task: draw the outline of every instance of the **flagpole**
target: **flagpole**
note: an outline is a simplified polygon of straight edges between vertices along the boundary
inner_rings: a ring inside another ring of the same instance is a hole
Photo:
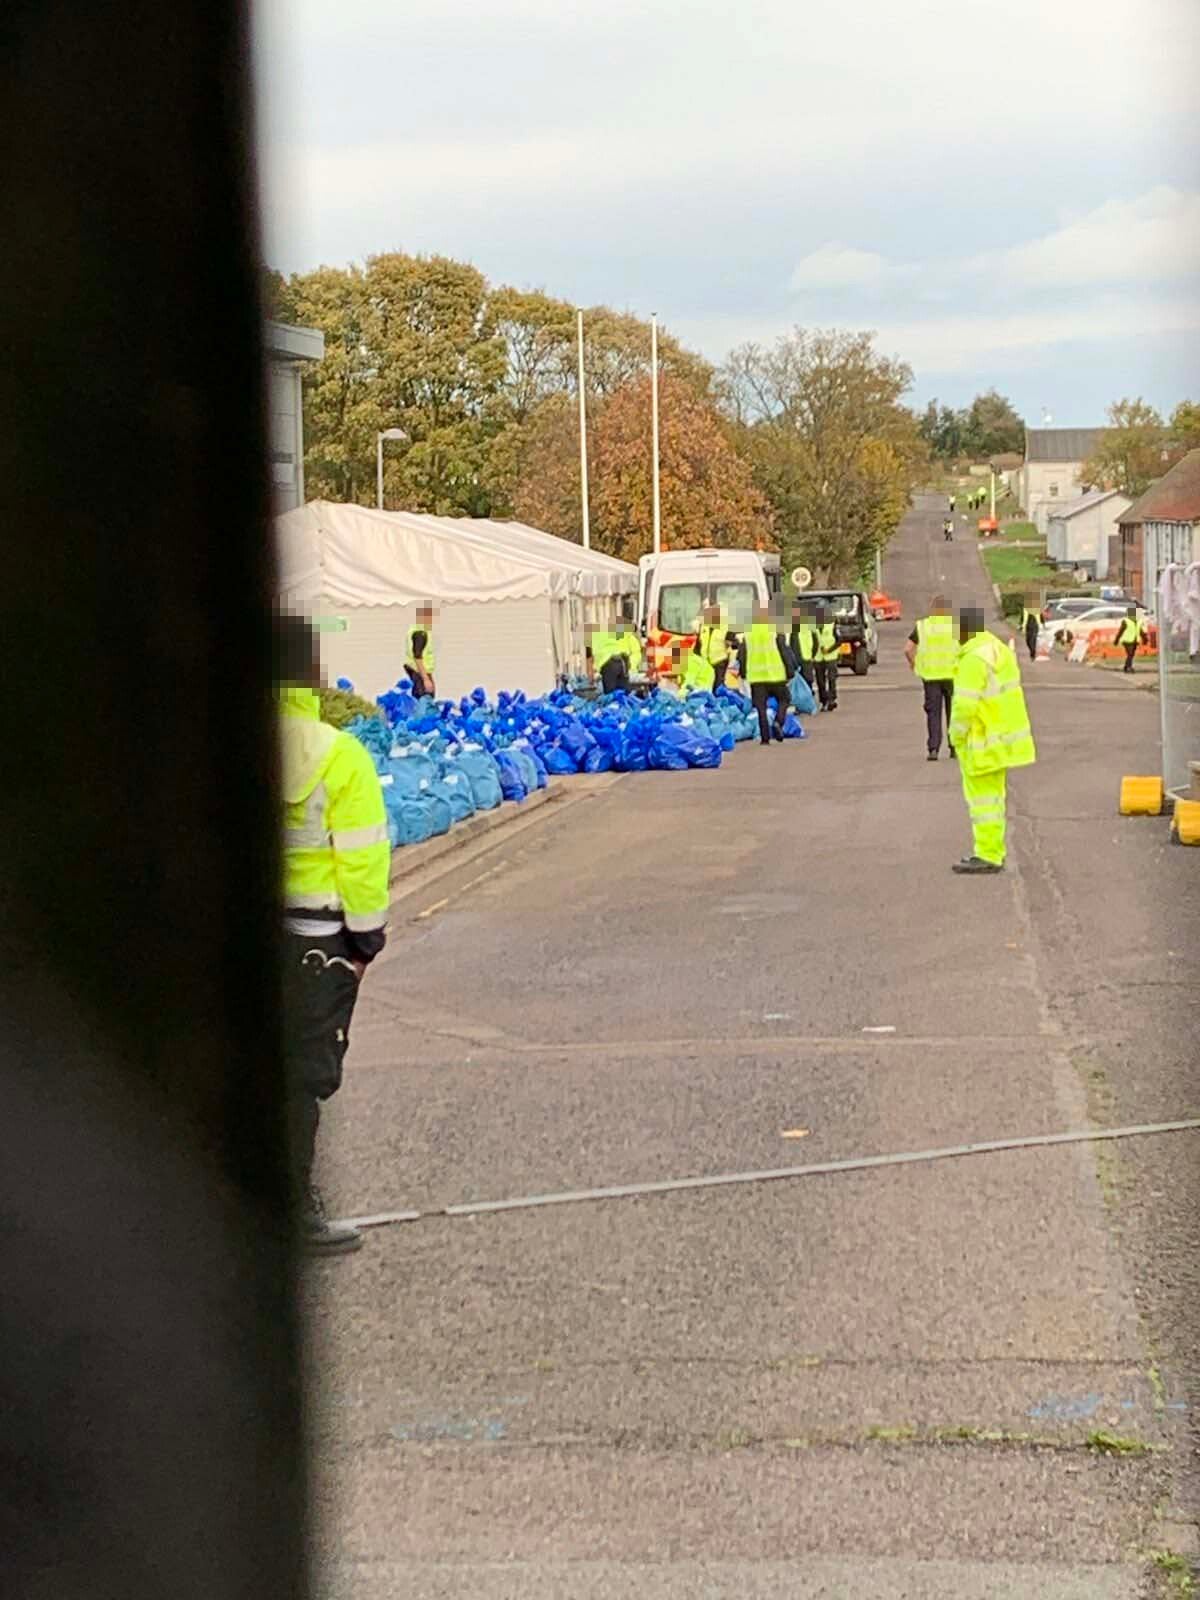
[[[657,336],[657,315],[652,313],[651,323],[652,432],[652,491],[653,513],[653,552],[657,555],[661,549],[660,486],[659,477],[659,392]]]
[[[581,490],[582,516],[582,541],[584,549],[590,549],[590,527],[585,382],[583,322],[583,310],[577,310],[577,342]]]

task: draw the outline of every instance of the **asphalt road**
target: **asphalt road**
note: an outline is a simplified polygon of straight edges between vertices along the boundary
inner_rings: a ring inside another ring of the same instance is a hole
[[[1198,1133],[1062,1146],[738,1187],[375,1228],[361,1253],[313,1268],[314,1451],[322,1593],[332,1600],[742,1597],[1105,1600],[1159,1592],[1151,1554],[1193,1536]],[[1051,662],[1025,671],[1041,762],[1013,779],[1009,871],[1000,879],[959,879],[948,868],[969,844],[956,767],[926,764],[920,696],[902,661],[903,638],[936,588],[963,602],[991,602],[972,538],[941,539],[941,499],[921,498],[884,564],[885,586],[904,601],[905,624],[884,625],[880,666],[863,681],[844,674],[837,715],[810,719],[807,741],[738,748],[718,772],[630,775],[585,796],[398,900],[390,950],[369,976],[355,1025],[347,1081],[323,1127],[324,1185],[340,1215],[779,1166],[1197,1114],[1193,1045],[1200,1008],[1185,955],[1200,923],[1199,857],[1167,846],[1166,822],[1115,816],[1120,774],[1156,770],[1157,700],[1106,674]]]

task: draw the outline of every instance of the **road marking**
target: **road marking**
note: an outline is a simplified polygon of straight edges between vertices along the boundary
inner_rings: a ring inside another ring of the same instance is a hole
[[[443,909],[454,900],[460,898],[470,890],[495,875],[509,865],[508,861],[504,860],[469,881],[458,889],[415,914],[412,920],[417,921],[426,919]]]
[[[396,1211],[343,1219],[351,1225],[362,1229],[437,1218],[475,1217],[487,1214],[626,1198],[641,1198],[663,1194],[762,1183],[934,1162],[956,1158],[1086,1143],[1093,1143],[1200,1129],[1200,1117],[1170,1122],[1126,1126],[1113,1129],[1092,1129],[979,1142],[908,1152],[844,1159],[795,1167],[728,1173],[533,1195],[507,1199],[456,1204],[422,1211]]]

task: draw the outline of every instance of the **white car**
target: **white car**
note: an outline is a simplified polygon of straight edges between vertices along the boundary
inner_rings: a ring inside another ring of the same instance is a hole
[[[1043,633],[1048,636],[1051,643],[1060,642],[1068,644],[1077,639],[1088,639],[1095,631],[1108,630],[1115,632],[1128,613],[1129,607],[1111,603],[1101,603],[1077,614],[1058,618],[1043,625]],[[1138,607],[1138,621],[1144,628],[1146,621],[1146,615],[1143,609]]]

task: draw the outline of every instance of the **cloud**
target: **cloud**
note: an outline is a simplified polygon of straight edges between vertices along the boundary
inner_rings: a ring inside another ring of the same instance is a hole
[[[1174,281],[1194,276],[1200,263],[1200,195],[1162,185],[1130,201],[1112,200],[1036,239],[993,256],[976,258],[971,264],[975,272],[998,272],[1012,287],[1062,288],[1104,283],[1138,283]]]
[[[789,287],[794,291],[801,292],[848,287],[876,287],[897,271],[896,267],[881,254],[847,247],[838,243],[828,243],[807,255],[798,263],[791,276]]]

